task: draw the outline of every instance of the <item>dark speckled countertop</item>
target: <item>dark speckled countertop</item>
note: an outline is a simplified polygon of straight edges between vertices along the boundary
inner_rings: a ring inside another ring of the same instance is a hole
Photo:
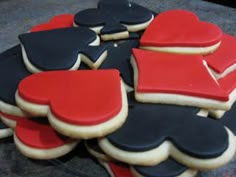
[[[82,145],[79,145],[73,152],[62,158],[51,161],[37,161],[28,159],[20,154],[16,149],[12,139],[10,138],[6,140],[0,140],[0,177],[77,177],[108,177],[108,175],[102,167],[101,167],[87,154]],[[45,0],[41,1],[35,0],[0,0],[0,52],[1,52],[15,45],[19,42],[17,36],[21,33],[27,32],[34,25],[48,21],[52,16],[63,13],[75,13],[83,9],[94,7],[96,8],[97,0],[68,0],[64,1],[52,0]],[[205,1],[195,0],[131,0],[156,12],[161,12],[170,9],[185,9],[193,11],[199,16],[201,20],[212,22],[221,27],[223,31],[236,36],[236,9],[231,8],[220,5],[210,3]],[[236,177],[236,159],[224,167],[214,171],[204,172],[199,173],[197,177]]]

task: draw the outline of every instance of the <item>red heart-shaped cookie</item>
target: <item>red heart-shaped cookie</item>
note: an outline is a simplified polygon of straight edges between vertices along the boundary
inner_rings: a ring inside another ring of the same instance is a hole
[[[189,11],[183,10],[170,10],[162,13],[157,16],[151,23],[146,30],[140,41],[141,46],[147,46],[170,47],[206,47],[214,45],[221,41],[222,33],[221,29],[217,26],[211,23],[200,21],[197,16],[193,13]]]
[[[81,71],[57,71],[45,72],[29,76],[20,82],[16,96],[16,102],[22,109],[36,116],[48,116],[50,123],[61,133],[72,137],[79,138],[98,137],[113,131],[123,124],[127,115],[127,103],[125,91],[120,78],[118,70],[85,70]],[[91,133],[89,136],[87,132]]]
[[[60,15],[55,16],[47,23],[45,23],[37,25],[32,28],[31,28],[30,32],[33,32],[42,31],[54,29],[61,28],[69,27],[73,27],[73,25],[74,15],[70,14],[62,14]]]

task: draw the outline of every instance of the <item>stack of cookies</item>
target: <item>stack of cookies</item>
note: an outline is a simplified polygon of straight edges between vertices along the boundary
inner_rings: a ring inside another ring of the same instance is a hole
[[[49,22],[35,26],[27,33],[19,35],[20,44],[0,54],[0,79],[3,87],[0,87],[0,116],[3,123],[0,132],[0,138],[14,135],[14,141],[18,150],[27,157],[35,159],[53,159],[65,155],[74,149],[79,142],[83,141],[89,153],[97,159],[107,170],[111,176],[122,177],[191,177],[196,175],[198,171],[215,169],[226,165],[234,156],[236,149],[235,133],[236,133],[235,107],[236,63],[236,38],[228,34],[223,33],[221,29],[214,24],[202,21],[192,12],[184,10],[170,10],[157,14],[139,5],[123,0],[118,1],[100,0],[96,8],[81,11],[74,15],[70,14],[63,14],[53,17]]]

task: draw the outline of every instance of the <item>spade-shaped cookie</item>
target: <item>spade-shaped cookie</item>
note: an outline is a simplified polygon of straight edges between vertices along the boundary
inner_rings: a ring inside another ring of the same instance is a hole
[[[83,26],[88,27],[101,34],[101,38],[104,40],[111,40],[124,39],[129,37],[129,32],[135,32],[143,30],[147,27],[152,20],[153,16],[152,12],[145,8],[134,3],[131,3],[126,0],[118,0],[120,1],[112,0],[99,0],[97,9],[87,9],[79,12],[75,15],[74,24],[77,26]]]
[[[155,165],[165,160],[170,156],[178,162],[195,169],[210,169],[219,167],[225,164],[231,160],[235,152],[235,141],[234,136],[231,131],[225,128],[220,123],[210,119],[202,118],[196,115],[198,109],[189,107],[154,104],[144,104],[136,102],[131,94],[129,96],[129,112],[127,121],[120,129],[104,138],[99,140],[99,144],[105,153],[118,160],[135,165]]]
[[[78,69],[81,61],[85,62],[88,65],[92,68],[97,68],[102,62],[106,56],[106,51],[105,46],[98,46],[100,42],[99,38],[94,31],[85,28],[70,28],[55,29],[48,31],[42,31],[33,33],[29,33],[18,35],[21,43],[23,58],[25,64],[28,70],[33,73],[42,71],[55,70],[74,70]]]

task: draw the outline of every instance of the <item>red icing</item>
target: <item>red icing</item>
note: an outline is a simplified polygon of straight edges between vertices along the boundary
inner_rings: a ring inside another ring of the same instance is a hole
[[[119,165],[115,163],[109,162],[108,164],[113,173],[115,177],[133,177],[133,175],[131,173],[129,168],[124,166]]]
[[[228,74],[228,75],[224,77],[219,79],[218,82],[219,84],[226,93],[229,94],[236,88],[236,71],[234,71]]]
[[[23,119],[24,117],[17,116],[8,114],[1,112],[0,111],[0,115],[4,116],[4,118],[9,119],[15,121],[17,121]]]
[[[218,73],[222,73],[229,67],[234,64],[236,64],[236,37],[231,36],[227,34],[224,34],[222,40],[222,42],[219,48],[213,53],[207,56],[205,56],[205,59],[210,67],[216,72]]]
[[[31,147],[36,148],[43,149],[47,149],[59,147],[71,142],[72,142],[72,139],[61,137],[54,131],[50,125],[42,124],[36,122],[29,119],[22,119],[17,122],[16,130],[15,128],[15,133],[18,139],[24,144]]]
[[[30,31],[33,32],[48,30],[60,28],[70,27],[74,27],[73,26],[74,15],[70,14],[63,14],[55,16],[48,22],[49,23],[40,24],[33,27]]]
[[[85,70],[83,71],[57,71],[45,72],[32,75],[21,81],[18,88],[19,94],[26,101],[38,104],[49,105],[54,115],[61,120],[72,124],[85,125],[95,125],[106,121],[113,118],[115,116],[120,112],[122,104],[120,80],[119,72],[116,70],[92,70],[94,71]]]
[[[221,41],[222,36],[222,32],[220,28],[213,24],[207,22],[203,22],[199,20],[197,16],[193,13],[189,11],[183,10],[170,10],[160,14],[153,20],[144,33],[140,41],[140,46],[147,46],[170,47],[204,47],[211,46]]]
[[[137,91],[141,93],[166,93],[179,94],[199,97],[215,99],[223,101],[228,101],[228,95],[219,87],[217,83],[210,75],[206,68],[203,64],[203,57],[200,55],[182,55],[163,53],[158,52],[148,51],[137,49],[133,49],[133,53],[137,64],[139,74],[138,81]]]

